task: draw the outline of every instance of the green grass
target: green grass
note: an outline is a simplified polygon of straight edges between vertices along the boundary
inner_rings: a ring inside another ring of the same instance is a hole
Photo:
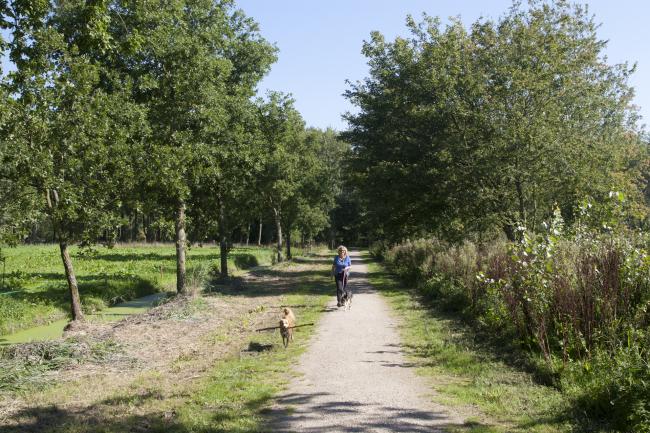
[[[487,343],[475,341],[475,333],[456,318],[423,304],[414,290],[403,286],[378,263],[369,263],[369,282],[384,295],[394,310],[404,319],[401,331],[407,352],[417,362],[419,375],[434,379],[435,386],[442,403],[454,406],[471,414],[478,409],[478,414],[471,417],[465,425],[451,428],[452,432],[477,433],[532,432],[539,433],[555,433],[572,431],[569,421],[561,415],[563,409],[569,405],[566,399],[558,390],[537,383],[532,375],[514,365],[498,348],[491,349]]]
[[[291,370],[289,367],[306,348],[308,340],[314,329],[313,327],[304,327],[297,330],[294,341],[286,350],[279,344],[277,332],[261,333],[248,343],[254,349],[240,358],[231,358],[216,365],[209,379],[205,381],[202,388],[193,397],[190,403],[180,410],[178,432],[190,431],[194,432],[217,433],[225,432],[242,433],[264,432],[264,413],[272,399],[276,395],[286,386],[290,377],[286,372]],[[286,298],[287,305],[306,305],[298,311],[300,323],[316,322],[329,297],[325,295],[291,295]]]
[[[85,312],[93,312],[114,304],[160,291],[173,290],[176,276],[175,251],[173,245],[137,245],[119,245],[112,248],[97,247],[90,251],[72,247],[71,253]],[[57,244],[37,246],[25,246],[3,249],[6,261],[5,291],[13,291],[18,293],[0,294],[0,335],[9,334],[24,329],[58,320],[68,316],[69,300],[67,285]],[[187,273],[189,284],[200,285],[209,271],[218,271],[219,248],[214,246],[189,248],[187,258]],[[252,247],[232,249],[229,258],[229,268],[231,272],[257,265],[270,264],[272,259],[272,250]]]
[[[267,326],[281,306],[290,306],[295,312],[298,324],[315,323],[333,294],[328,258],[312,256],[255,271],[264,278],[247,282],[244,287],[220,285],[198,295],[180,313],[182,317],[209,314],[207,299],[217,296],[223,304],[246,302],[243,298],[255,299],[260,297],[260,302],[250,302],[252,308],[228,317],[223,325],[202,337],[197,344],[207,350],[213,349],[223,353],[215,363],[205,363],[200,354],[189,351],[179,356],[166,368],[142,371],[117,389],[110,389],[111,377],[91,376],[78,380],[59,383],[38,392],[26,392],[36,386],[25,382],[30,378],[23,374],[22,383],[11,383],[21,388],[30,402],[30,407],[21,411],[17,418],[19,422],[7,432],[79,433],[83,432],[110,433],[133,431],[184,433],[251,433],[268,431],[266,423],[267,410],[274,396],[284,389],[291,378],[290,367],[306,349],[316,327],[308,326],[296,328],[294,342],[286,349],[282,346],[278,331],[254,332],[256,328]],[[96,392],[86,403],[88,410],[68,409],[65,403],[78,400],[83,392]],[[112,346],[105,349],[92,346],[85,351],[91,356],[110,357]],[[42,384],[40,369],[32,372],[31,376]],[[108,381],[106,391],[102,391],[104,381]],[[47,372],[50,364],[40,367]],[[59,409],[51,410],[54,401]]]

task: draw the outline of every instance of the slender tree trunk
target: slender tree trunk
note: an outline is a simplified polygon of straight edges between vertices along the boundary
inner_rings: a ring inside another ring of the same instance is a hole
[[[519,206],[519,215],[520,221],[525,227],[526,223],[526,214],[524,197],[523,188],[521,180],[517,179],[515,182]]]
[[[132,241],[140,241],[139,237],[140,227],[140,216],[136,208],[134,211],[134,226],[132,238]]]
[[[258,247],[261,246],[262,236],[262,229],[263,223],[262,218],[260,215],[259,222],[258,236],[257,245]]]
[[[68,248],[67,243],[63,241],[59,243],[61,255],[63,262],[71,299],[71,312],[73,321],[83,320],[84,319],[82,311],[78,286]]]
[[[226,227],[225,208],[224,204],[220,200],[219,205],[219,224],[220,246],[220,275],[223,279],[228,277],[228,264],[227,260],[228,256],[228,239]]]
[[[186,244],[185,221],[185,205],[184,201],[181,201],[177,210],[176,223],[176,245],[177,267],[177,293],[185,293],[186,289],[185,285],[186,263]]]
[[[279,263],[283,261],[282,252],[282,243],[283,239],[282,235],[281,220],[280,210],[276,208],[273,209],[275,218],[277,235],[277,246],[276,244],[277,252],[277,262]]]
[[[246,236],[246,247],[250,246],[249,245],[250,236],[251,224],[249,223],[247,227]]]
[[[289,229],[287,229],[286,234],[286,257],[289,261],[290,260],[292,259],[291,248],[291,230]]]

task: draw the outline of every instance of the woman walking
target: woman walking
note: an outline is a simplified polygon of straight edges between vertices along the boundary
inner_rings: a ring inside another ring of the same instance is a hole
[[[347,288],[347,284],[348,274],[351,267],[351,262],[346,246],[339,246],[337,249],[337,254],[334,259],[332,267],[332,272],[335,278],[337,290],[337,307],[341,307],[343,304],[344,294],[347,299],[351,299],[352,293]]]

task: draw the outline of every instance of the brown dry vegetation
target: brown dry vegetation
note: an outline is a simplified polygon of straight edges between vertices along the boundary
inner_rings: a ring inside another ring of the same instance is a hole
[[[129,431],[147,431],[152,419],[172,423],[178,411],[209,376],[217,361],[247,356],[255,329],[276,325],[281,307],[287,303],[287,295],[299,293],[318,296],[324,294],[322,285],[314,291],[312,282],[322,278],[326,271],[320,261],[316,259],[299,263],[278,265],[272,269],[261,268],[230,284],[209,286],[207,292],[190,297],[177,297],[143,314],[129,317],[116,323],[105,324],[89,323],[66,334],[65,341],[77,342],[82,348],[109,342],[113,352],[101,358],[85,357],[83,363],[69,363],[61,368],[46,373],[42,379],[47,385],[25,391],[0,394],[0,432],[91,431],[109,419],[113,425],[128,426]],[[14,357],[30,357],[30,345],[14,348]],[[300,310],[307,305],[291,305],[300,319]],[[281,345],[279,333],[275,344]]]

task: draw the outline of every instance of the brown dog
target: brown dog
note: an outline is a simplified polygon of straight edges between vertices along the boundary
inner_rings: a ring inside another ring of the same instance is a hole
[[[287,347],[290,341],[293,341],[293,329],[295,326],[295,316],[291,309],[287,307],[285,307],[282,312],[280,323],[280,330],[283,342],[285,348]]]

